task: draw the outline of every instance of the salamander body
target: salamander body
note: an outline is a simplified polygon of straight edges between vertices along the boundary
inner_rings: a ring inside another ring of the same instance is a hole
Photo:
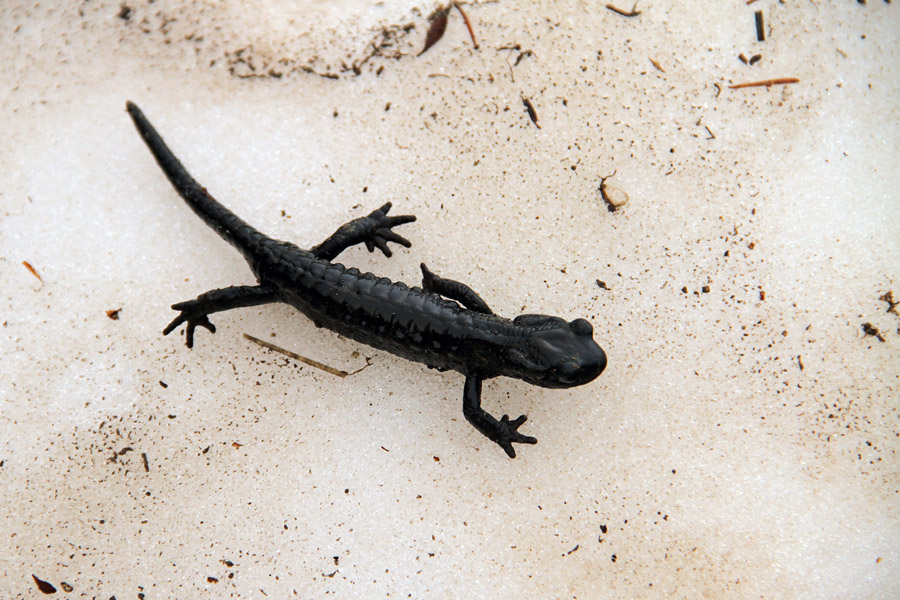
[[[422,287],[410,286],[333,262],[344,249],[360,243],[391,256],[388,241],[409,247],[411,243],[392,229],[415,220],[414,216],[388,216],[391,203],[344,225],[322,243],[308,250],[287,242],[275,240],[254,229],[214,199],[186,170],[139,108],[129,101],[126,107],[138,131],[168,179],[190,208],[207,224],[244,256],[259,284],[255,286],[236,286],[213,290],[171,307],[180,313],[163,331],[166,335],[186,323],[186,344],[192,348],[196,326],[216,332],[207,315],[225,310],[277,302],[290,304],[318,325],[365,344],[438,369],[460,371],[466,378],[463,397],[463,414],[476,429],[503,448],[510,457],[516,457],[512,443],[536,443],[536,439],[518,432],[526,417],[496,419],[481,408],[481,381],[498,376],[512,377],[546,388],[566,388],[585,384],[595,379],[606,367],[606,355],[593,338],[593,327],[584,318],[568,321],[554,316],[528,314],[509,319],[494,314],[483,300],[467,285],[435,275],[422,263]]]

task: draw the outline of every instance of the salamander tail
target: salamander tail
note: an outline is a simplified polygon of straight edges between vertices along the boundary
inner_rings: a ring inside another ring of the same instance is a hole
[[[165,174],[176,190],[195,213],[224,239],[246,256],[250,249],[263,235],[218,202],[193,178],[174,154],[138,106],[128,100],[126,107],[139,133]]]

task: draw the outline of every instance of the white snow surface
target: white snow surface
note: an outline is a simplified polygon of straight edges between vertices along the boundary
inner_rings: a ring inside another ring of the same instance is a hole
[[[597,1],[475,2],[463,5],[479,45],[476,50],[458,10],[450,11],[445,36],[421,56],[433,2],[96,0],[66,3],[0,3],[0,490],[0,599],[38,597],[32,574],[74,598],[743,598],[890,599],[900,597],[900,319],[881,296],[900,293],[900,10],[898,3],[640,2],[637,17],[623,17]],[[163,338],[173,304],[217,287],[254,283],[242,258],[191,213],[159,170],[124,110],[126,99],[138,103],[190,171],[221,202],[271,236],[309,246],[386,201],[419,220],[400,229],[414,244],[389,258],[352,248],[340,262],[417,285],[420,263],[476,289],[498,314],[543,313],[590,320],[610,362],[602,376],[586,387],[551,391],[504,378],[485,383],[484,406],[494,414],[529,415],[522,431],[540,440],[511,461],[461,416],[462,375],[432,371],[317,328],[289,306],[269,305],[213,315],[217,334],[198,329],[194,350],[186,349],[181,331]],[[364,370],[343,379],[251,343],[245,333],[344,371]],[[599,190],[603,178],[630,200],[609,213]],[[733,89],[732,84],[787,77],[797,83]],[[757,41],[753,16],[764,10],[766,41]]]

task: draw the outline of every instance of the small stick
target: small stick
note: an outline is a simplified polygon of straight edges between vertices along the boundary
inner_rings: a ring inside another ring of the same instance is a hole
[[[641,11],[636,11],[636,2],[632,9],[628,11],[619,8],[611,4],[606,4],[606,6],[609,10],[625,17],[635,17],[641,14]]]
[[[475,50],[479,49],[479,45],[476,40],[472,25],[466,13],[458,2],[454,2],[454,5],[460,13],[464,20],[466,26],[470,34],[473,44]]]
[[[262,340],[256,338],[245,333],[243,337],[251,341],[268,349],[272,350],[316,368],[337,376],[344,378],[351,373],[346,372],[305,357]]]
[[[787,78],[777,78],[753,82],[731,85],[727,86],[731,89],[737,89],[751,87],[759,87],[763,86],[768,87],[773,85],[799,83],[799,78],[789,77]]]
[[[661,66],[658,61],[654,60],[653,58],[649,58],[649,59],[651,63],[655,68],[661,72],[665,73],[666,72]]]
[[[41,277],[32,265],[27,261],[22,261],[23,266],[42,283],[44,283]]]

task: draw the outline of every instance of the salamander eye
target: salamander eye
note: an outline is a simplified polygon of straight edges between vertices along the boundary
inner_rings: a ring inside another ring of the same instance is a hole
[[[593,330],[591,323],[584,319],[579,318],[570,322],[570,326],[572,330],[576,335],[581,336],[592,336]]]

